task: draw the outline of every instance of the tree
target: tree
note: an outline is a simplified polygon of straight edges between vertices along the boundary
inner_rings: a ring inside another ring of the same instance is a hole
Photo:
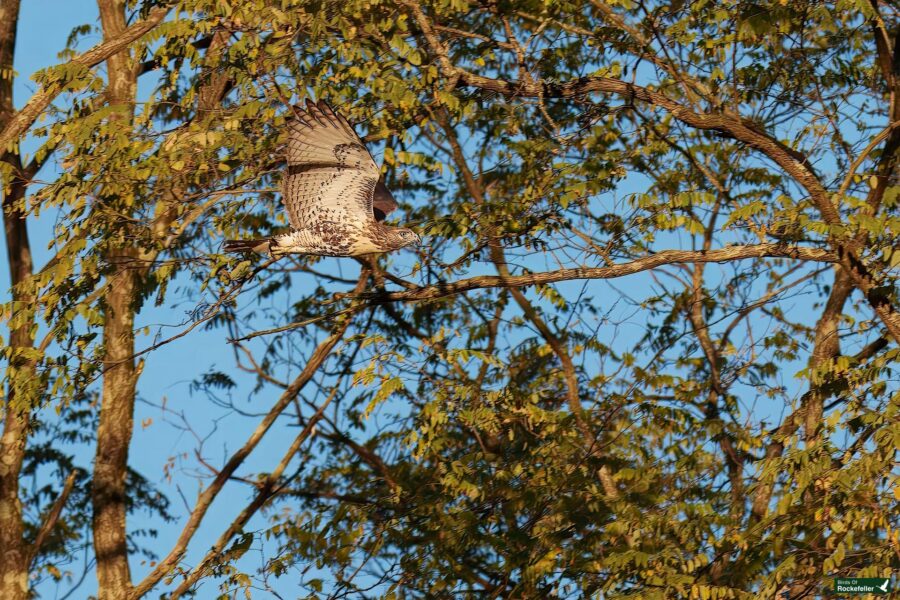
[[[11,97],[18,2],[1,3],[0,110],[6,233],[11,284],[0,502],[0,596],[18,599],[48,589],[43,576],[71,587],[61,569],[90,539],[100,598],[182,597],[217,587],[224,594],[428,597],[770,597],[813,598],[836,576],[887,576],[900,562],[896,460],[899,398],[894,373],[900,330],[896,292],[897,171],[900,8],[889,2],[415,2],[233,2],[131,3],[97,0],[103,42],[39,75],[40,91],[17,111]],[[349,259],[230,257],[219,253],[219,240],[285,228],[277,193],[285,117],[305,98],[323,99],[349,116],[383,160],[387,182],[403,202],[403,217],[429,235],[421,252]],[[160,465],[172,482],[128,468],[143,365],[180,344],[198,344],[202,333],[233,349],[233,366],[183,365],[211,411],[252,422],[245,440],[221,431],[183,405],[160,405],[157,412],[197,440],[190,467],[201,470],[202,489],[176,511],[167,501],[190,476],[170,463]],[[51,209],[68,224],[53,231],[55,255],[37,270],[30,263],[26,222]],[[162,305],[192,309],[178,330],[144,328],[146,315]],[[52,430],[96,449],[94,464],[79,464],[76,451],[43,441]],[[48,140],[32,162],[24,161],[17,143],[28,133]],[[173,542],[141,537],[144,507]],[[237,497],[227,525],[210,520],[211,506]],[[50,158],[65,167],[32,184]],[[221,441],[228,452],[214,459],[209,447]],[[32,465],[56,464],[52,476]]]

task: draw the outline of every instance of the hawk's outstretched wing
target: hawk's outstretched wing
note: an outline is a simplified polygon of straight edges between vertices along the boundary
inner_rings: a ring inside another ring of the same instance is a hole
[[[325,223],[356,223],[360,226],[375,219],[373,211],[373,195],[379,180],[379,168],[346,118],[334,112],[323,100],[316,105],[307,99],[306,110],[295,109],[294,118],[288,119],[287,167],[283,177],[282,195],[292,229],[314,228]],[[392,198],[385,188],[391,203]]]

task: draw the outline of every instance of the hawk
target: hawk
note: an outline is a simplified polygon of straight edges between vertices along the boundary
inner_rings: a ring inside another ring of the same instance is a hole
[[[288,120],[287,164],[282,180],[282,198],[291,228],[288,233],[260,239],[225,241],[223,249],[228,252],[265,252],[275,257],[290,254],[329,256],[354,256],[393,251],[421,241],[412,229],[386,226],[381,221],[398,206],[380,176],[380,170],[361,140],[345,117],[335,112],[323,101],[316,103],[307,100],[306,109],[296,108],[293,117]]]

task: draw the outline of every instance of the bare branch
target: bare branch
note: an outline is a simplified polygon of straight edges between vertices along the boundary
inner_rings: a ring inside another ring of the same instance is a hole
[[[524,275],[494,276],[477,276],[450,283],[439,283],[406,291],[386,292],[373,292],[351,296],[364,301],[363,308],[394,302],[409,302],[433,300],[479,289],[500,288],[520,288],[572,280],[591,279],[612,279],[675,263],[722,262],[762,257],[784,258],[831,263],[838,262],[838,255],[822,249],[794,246],[780,242],[752,245],[733,246],[707,251],[667,250],[626,263],[602,267],[590,267],[570,268]],[[258,331],[239,338],[238,341],[291,330],[358,310],[362,307],[356,304],[338,311],[271,329]]]
[[[266,476],[259,486],[257,493],[253,499],[231,523],[208,552],[198,566],[192,571],[176,589],[169,598],[174,599],[179,598],[185,593],[202,577],[208,574],[209,567],[221,554],[225,547],[234,536],[241,531],[253,515],[266,504],[268,500],[279,493],[288,482],[279,482],[286,468],[303,443],[313,434],[315,426],[322,418],[325,410],[337,394],[338,389],[336,386],[307,422],[303,430],[294,440],[274,470]]]
[[[339,321],[330,335],[316,347],[306,364],[305,368],[282,394],[241,448],[233,454],[211,483],[200,495],[195,506],[171,551],[144,579],[134,587],[128,598],[132,600],[139,598],[151,590],[165,576],[170,573],[181,559],[191,539],[196,532],[212,502],[222,490],[225,484],[258,444],[279,416],[316,373],[337,343],[341,340],[352,320],[349,316]],[[370,273],[365,269],[361,272],[356,291],[361,293]]]
[[[450,283],[441,283],[408,291],[387,292],[379,294],[365,294],[359,297],[367,299],[370,305],[394,302],[430,300],[484,288],[519,288],[579,279],[611,279],[633,274],[670,264],[698,262],[702,263],[723,262],[753,258],[776,257],[821,262],[838,262],[835,254],[823,249],[794,246],[783,243],[767,243],[763,244],[732,246],[708,251],[684,250],[666,250],[625,263],[602,267],[588,267],[570,268],[524,275],[494,276],[478,276]]]
[[[837,193],[838,197],[843,197],[852,183],[853,178],[857,170],[868,157],[874,149],[892,133],[894,129],[900,126],[900,121],[894,121],[876,135],[851,164],[845,177]]]
[[[74,469],[67,478],[61,491],[47,514],[34,542],[31,549],[28,561],[29,565],[33,564],[34,560],[38,555],[43,544],[56,525],[74,486],[77,473]]]

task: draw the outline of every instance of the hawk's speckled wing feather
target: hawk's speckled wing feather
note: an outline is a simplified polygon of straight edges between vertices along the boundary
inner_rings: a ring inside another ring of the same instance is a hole
[[[294,117],[288,120],[287,166],[282,183],[283,200],[292,229],[317,229],[330,223],[345,223],[360,226],[375,220],[373,209],[373,196],[379,180],[379,168],[347,120],[323,102],[317,104],[307,101],[306,111],[295,111]]]

